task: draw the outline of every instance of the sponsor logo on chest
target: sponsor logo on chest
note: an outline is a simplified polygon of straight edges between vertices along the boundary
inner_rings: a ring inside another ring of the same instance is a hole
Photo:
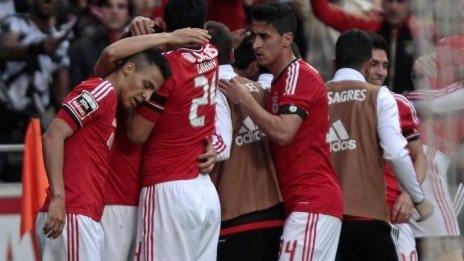
[[[332,152],[336,152],[348,150],[354,150],[358,147],[357,146],[356,140],[352,139],[350,139],[349,135],[345,127],[340,119],[331,124],[329,131],[326,137],[326,143],[330,143],[330,151]]]
[[[255,142],[260,141],[265,135],[259,128],[251,119],[250,117],[247,117],[243,122],[241,127],[235,139],[235,141],[236,145],[241,146],[245,144],[249,144]]]

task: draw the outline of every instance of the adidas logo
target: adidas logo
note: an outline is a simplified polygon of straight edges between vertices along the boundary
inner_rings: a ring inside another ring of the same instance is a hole
[[[331,152],[335,152],[349,150],[353,150],[357,148],[356,140],[350,139],[350,138],[343,124],[340,119],[334,122],[333,122],[326,137],[326,142],[330,144],[330,150]]]
[[[265,136],[265,135],[259,128],[251,119],[250,117],[246,117],[242,124],[242,126],[239,130],[238,134],[235,139],[235,143],[239,146],[255,142],[261,140],[261,138]]]

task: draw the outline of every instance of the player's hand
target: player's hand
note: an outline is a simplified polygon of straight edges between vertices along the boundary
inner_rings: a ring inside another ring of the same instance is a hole
[[[208,43],[211,37],[206,30],[202,29],[194,28],[183,28],[185,29],[180,29],[175,31],[170,34],[172,39],[170,40],[171,44],[176,45],[180,45],[199,44],[203,44]]]
[[[45,223],[43,229],[44,234],[49,238],[56,238],[61,235],[63,230],[66,218],[65,204],[65,200],[63,196],[56,196],[52,198],[52,199],[49,205],[46,222]]]
[[[131,22],[129,26],[129,30],[130,30],[132,36],[151,34],[155,32],[154,27],[156,25],[155,21],[152,20],[148,18],[140,16],[136,16]]]
[[[233,47],[235,48],[239,46],[243,41],[245,39],[251,36],[251,34],[250,30],[246,29],[239,29],[233,32],[232,31],[233,39]]]
[[[414,206],[412,202],[410,197],[407,192],[402,192],[396,201],[393,207],[391,215],[391,219],[393,223],[403,223],[408,222],[411,217],[414,210]]]
[[[234,78],[230,80],[220,79],[218,84],[219,88],[220,91],[228,98],[232,101],[237,104],[246,103],[247,99],[251,97],[251,94],[248,92],[247,87],[240,83]]]
[[[202,154],[197,157],[197,159],[199,162],[197,165],[202,173],[211,173],[214,169],[217,156],[217,152],[216,151],[213,147],[211,140],[207,137],[206,136],[204,140],[205,144],[205,153]]]

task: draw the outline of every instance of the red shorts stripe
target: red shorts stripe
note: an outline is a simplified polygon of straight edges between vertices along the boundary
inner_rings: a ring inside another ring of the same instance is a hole
[[[279,227],[283,225],[284,221],[280,220],[271,220],[273,221],[268,221],[256,222],[237,226],[229,228],[223,229],[221,229],[220,234],[220,236],[226,236],[232,234],[254,230],[269,228],[275,227]]]

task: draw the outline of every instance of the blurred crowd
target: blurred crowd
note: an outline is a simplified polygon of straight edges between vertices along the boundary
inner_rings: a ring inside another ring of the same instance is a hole
[[[31,117],[39,117],[45,128],[53,117],[63,98],[73,86],[91,75],[93,66],[104,48],[124,35],[132,17],[141,16],[152,18],[162,29],[163,7],[168,0],[0,0],[0,144],[13,144],[22,143],[26,124]],[[333,63],[335,42],[340,32],[355,28],[377,32],[387,40],[389,54],[389,75],[385,83],[394,92],[403,93],[415,90],[443,90],[464,78],[464,0],[435,1],[429,0],[279,0],[290,5],[298,16],[298,29],[296,40],[300,52],[321,74],[325,80],[331,79],[334,72]],[[238,36],[249,23],[250,6],[270,1],[251,0],[208,0],[208,19],[223,22]],[[461,120],[454,112],[460,108],[460,99],[452,106],[453,116],[447,116],[442,124],[431,126],[432,133],[441,132],[444,140],[442,151],[456,151],[462,142],[464,131]],[[21,163],[20,155],[1,153],[0,158],[0,181],[18,181]],[[437,105],[439,111],[448,111],[445,106]],[[424,114],[434,109],[425,105]],[[430,92],[434,97],[441,94]]]

